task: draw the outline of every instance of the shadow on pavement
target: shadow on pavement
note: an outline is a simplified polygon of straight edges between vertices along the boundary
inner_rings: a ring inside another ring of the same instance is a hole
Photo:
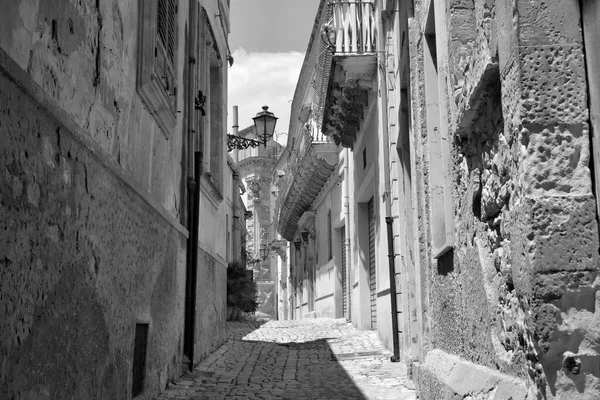
[[[228,350],[211,365],[194,371],[194,399],[241,398],[249,399],[256,398],[287,399],[361,399],[365,398],[341,365],[337,361],[325,338],[307,342],[278,343],[259,341],[232,340],[228,344]]]

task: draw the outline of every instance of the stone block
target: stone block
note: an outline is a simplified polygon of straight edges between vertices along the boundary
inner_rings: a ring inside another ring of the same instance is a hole
[[[579,3],[571,0],[553,0],[541,1],[517,0],[514,12],[514,16],[518,16],[518,25],[519,45],[545,45],[582,43],[582,37],[580,25],[581,18],[579,8]]]
[[[426,389],[425,393],[429,392],[432,397],[426,395],[424,398],[446,399],[461,398],[468,396],[487,395],[486,399],[503,400],[513,399],[511,400],[526,399],[528,394],[528,389],[524,381],[498,372],[489,368],[474,364],[455,355],[436,349],[428,352],[424,362],[419,364],[415,371],[417,386],[420,394]]]
[[[589,167],[590,157],[589,129],[587,124],[580,124],[566,125],[560,124],[550,125],[526,124],[521,131],[521,142],[523,149],[521,162],[523,191],[529,196],[549,196],[582,195],[591,193],[591,175]]]
[[[590,194],[581,196],[543,197],[528,198],[518,207],[514,207],[512,240],[515,245],[512,262],[514,273],[515,285],[520,287],[520,293],[530,293],[533,273],[547,273],[561,271],[574,271],[591,270],[597,268],[598,262],[598,228],[596,218],[594,197]]]
[[[522,108],[522,123],[532,123],[545,124],[558,122],[563,123],[585,122],[588,118],[586,81],[583,49],[581,45],[555,45],[539,45],[521,46],[517,56],[519,61]]]

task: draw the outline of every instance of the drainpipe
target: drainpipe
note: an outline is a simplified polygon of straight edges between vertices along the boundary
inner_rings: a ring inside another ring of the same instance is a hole
[[[385,219],[387,227],[388,254],[389,268],[390,292],[391,312],[393,336],[393,355],[390,359],[392,363],[400,361],[399,349],[398,326],[397,294],[396,281],[395,259],[393,225],[393,218],[391,208],[391,193],[390,172],[388,168],[384,168],[385,211],[386,213]],[[387,95],[388,91],[387,78],[385,59],[379,61],[380,83],[382,87],[381,106],[381,113],[383,144],[383,154],[384,160],[383,165],[390,165],[390,147],[388,117],[388,100]],[[379,43],[383,43],[384,37],[383,32],[379,31]]]
[[[344,148],[344,157],[345,163],[344,167],[345,171],[345,177],[344,186],[345,192],[344,196],[345,218],[345,235],[346,243],[344,243],[344,250],[346,253],[346,274],[347,288],[346,288],[348,299],[348,320],[352,321],[352,296],[353,292],[354,278],[351,273],[351,257],[350,224],[351,226],[350,215],[349,184],[350,180],[349,171],[350,153],[348,148]]]
[[[190,340],[191,343],[190,352],[189,370],[193,372],[194,366],[194,351],[195,329],[196,306],[197,290],[198,249],[199,223],[200,178],[202,175],[203,155],[203,151],[194,151],[194,172],[196,179],[193,207],[194,209],[192,224],[193,224],[192,229],[191,242],[192,248],[191,291],[190,328],[191,333]]]
[[[389,359],[393,362],[397,362],[400,361],[399,352],[398,325],[397,294],[396,290],[394,253],[393,236],[393,217],[386,217],[388,246],[389,271],[390,277],[390,285],[391,307],[392,318],[393,340],[393,356]]]
[[[187,123],[188,128],[186,145],[187,145],[187,170],[188,216],[188,230],[189,234],[187,246],[186,263],[186,285],[184,347],[184,353],[188,358],[188,369],[193,372],[194,364],[196,293],[198,237],[199,182],[202,154],[195,151],[195,129],[196,124],[194,102],[197,85],[195,72],[196,68],[196,56],[195,52],[197,39],[197,13],[195,0],[189,0],[189,24],[190,34],[189,47],[187,52],[189,64],[186,80],[189,86],[187,102],[188,106]]]

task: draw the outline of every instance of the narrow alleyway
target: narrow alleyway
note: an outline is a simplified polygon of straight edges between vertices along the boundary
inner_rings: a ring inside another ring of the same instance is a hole
[[[393,363],[389,361],[390,354],[377,339],[375,331],[359,331],[342,319],[319,318],[296,321],[242,322],[227,322],[228,341],[199,365],[192,374],[187,375],[176,384],[170,386],[158,399],[163,400],[240,399],[415,399],[414,385],[406,375],[406,369],[402,363]]]

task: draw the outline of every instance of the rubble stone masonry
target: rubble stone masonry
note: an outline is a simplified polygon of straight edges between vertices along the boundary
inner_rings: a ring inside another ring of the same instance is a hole
[[[127,398],[131,385],[133,337],[136,323],[149,323],[146,387],[155,392],[180,373],[183,333],[183,312],[186,238],[120,178],[107,169],[103,162],[67,129],[4,74],[0,73],[0,241],[0,398],[41,398],[106,399]]]
[[[135,379],[142,390],[139,399],[149,398],[164,389],[168,381],[180,376],[182,364],[187,230],[182,225],[186,181],[182,178],[182,112],[177,114],[178,121],[171,131],[161,129],[137,92],[139,12],[138,1],[50,1],[29,0],[3,2],[0,18],[0,398],[73,399],[131,399]],[[183,82],[184,39],[187,2],[180,1],[177,27],[179,48],[174,61],[178,78]],[[143,334],[147,330],[147,342],[137,349],[135,335],[138,324]],[[224,293],[215,288],[216,298],[213,303],[224,309]],[[183,105],[183,89],[174,93],[178,104]],[[137,350],[145,359],[133,360]],[[214,278],[224,283],[224,272]],[[223,339],[213,331],[208,332],[217,340]]]

